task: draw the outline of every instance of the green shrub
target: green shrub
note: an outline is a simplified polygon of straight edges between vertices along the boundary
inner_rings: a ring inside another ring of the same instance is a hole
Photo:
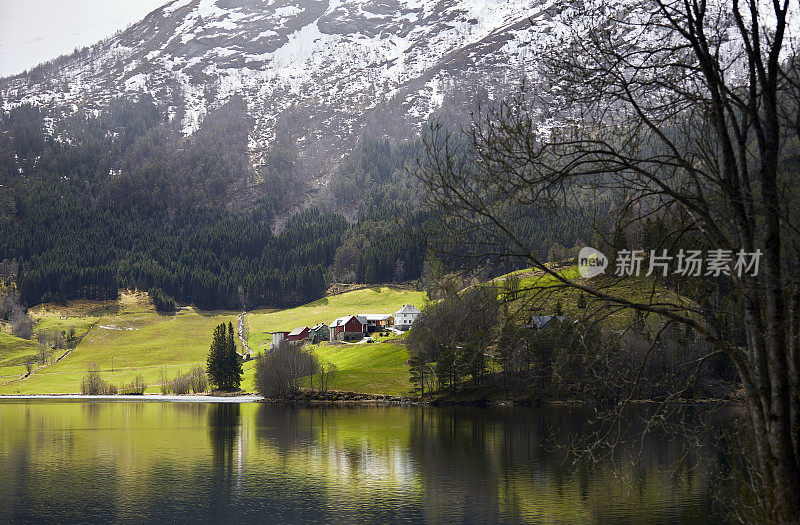
[[[87,395],[100,395],[109,393],[109,384],[101,378],[98,366],[94,363],[89,363],[87,366],[87,371],[82,380],[81,385],[81,393]]]
[[[167,371],[165,367],[162,367],[160,371],[160,379],[159,381],[161,393],[165,395],[170,392],[170,383],[167,378]]]

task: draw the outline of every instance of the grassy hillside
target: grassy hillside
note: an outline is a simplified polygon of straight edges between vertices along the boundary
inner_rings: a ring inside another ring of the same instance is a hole
[[[337,372],[330,386],[331,390],[347,391],[372,394],[395,395],[406,395],[410,393],[411,387],[409,369],[406,363],[409,355],[405,345],[399,339],[391,342],[368,344],[334,345],[321,344],[313,346],[313,351],[323,361],[331,362],[337,366]],[[246,391],[254,392],[254,360],[244,365],[245,372],[242,387]]]
[[[24,364],[27,359],[35,355],[36,351],[36,343],[32,341],[21,339],[7,333],[0,331],[0,384],[20,376],[26,370]]]
[[[110,308],[112,302],[100,302],[76,301],[68,307],[55,307],[51,305],[43,305],[30,309],[29,313],[35,322],[33,340],[21,339],[10,334],[10,326],[4,326],[4,330],[0,330],[0,384],[16,379],[26,372],[25,362],[37,354],[36,336],[41,332],[62,331],[74,329],[77,338],[83,337],[99,319],[102,312]],[[67,350],[58,350],[56,358]]]
[[[324,361],[328,361],[336,365],[338,370],[331,385],[331,389],[377,394],[399,395],[408,394],[411,388],[409,370],[406,364],[409,356],[406,346],[402,342],[402,337],[383,343],[351,345],[320,345],[313,350]]]
[[[554,315],[559,312],[563,315],[577,320],[590,316],[602,320],[602,325],[606,328],[621,331],[631,326],[636,317],[636,312],[627,308],[613,307],[595,300],[587,294],[575,289],[563,288],[555,277],[531,269],[517,271],[493,280],[493,284],[503,287],[510,276],[515,276],[519,281],[519,291],[517,300],[508,300],[507,306],[510,313],[519,315],[521,318],[534,311],[541,315]],[[695,306],[692,302],[670,290],[666,290],[651,277],[628,278],[621,280],[613,276],[603,275],[588,280],[580,278],[576,265],[569,265],[555,268],[562,277],[596,289],[612,296],[620,297],[633,302],[684,305],[688,308]],[[654,314],[645,315],[646,325],[651,332],[656,331],[660,321],[659,317]],[[581,295],[585,296],[581,307]],[[504,299],[509,299],[502,293]]]
[[[102,377],[118,387],[141,374],[149,385],[158,382],[161,368],[166,366],[169,378],[197,364],[203,364],[208,351],[210,335],[217,324],[236,320],[236,312],[200,312],[190,308],[184,308],[174,315],[162,315],[155,312],[145,294],[123,294],[121,301],[105,302],[79,301],[63,307],[48,305],[31,310],[37,322],[37,329],[92,326],[77,347],[61,361],[35,373],[26,379],[0,385],[0,394],[70,393],[79,391],[81,379],[89,363],[96,363],[102,372]],[[157,391],[159,387],[154,387],[149,391]]]
[[[221,322],[236,322],[237,312],[206,312],[184,307],[175,315],[156,314],[146,294],[126,293],[117,301],[75,301],[65,306],[43,305],[30,310],[37,322],[36,330],[67,329],[74,326],[82,339],[76,348],[61,361],[36,372],[24,380],[14,380],[24,373],[24,358],[35,353],[36,344],[0,332],[0,376],[0,394],[74,393],[80,391],[80,382],[89,363],[97,363],[104,379],[118,386],[131,381],[140,373],[149,386],[147,392],[158,392],[161,369],[165,367],[169,378],[196,365],[204,365],[214,327]],[[424,294],[419,292],[382,287],[358,290],[325,298],[297,308],[277,311],[259,311],[248,314],[245,319],[250,330],[250,347],[256,351],[263,349],[271,338],[265,332],[330,321],[347,313],[394,312],[404,304],[424,304]],[[402,394],[408,390],[407,352],[402,344],[380,342],[375,344],[322,346],[316,350],[322,358],[336,364],[340,371],[331,388],[371,393]],[[253,391],[254,362],[245,363],[244,390]]]
[[[296,327],[305,326],[312,326],[318,323],[328,324],[338,317],[350,314],[363,313],[394,313],[406,304],[412,304],[420,308],[426,301],[426,293],[391,287],[372,287],[323,298],[299,307],[283,310],[259,310],[248,313],[245,319],[249,332],[249,343],[254,352],[266,348],[272,339],[268,332],[281,331],[289,331]]]

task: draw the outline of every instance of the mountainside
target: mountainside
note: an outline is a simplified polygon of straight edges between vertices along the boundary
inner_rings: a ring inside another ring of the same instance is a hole
[[[13,268],[21,303],[115,298],[119,288],[158,290],[179,302],[207,309],[293,306],[320,297],[329,282],[398,282],[435,277],[444,266],[426,251],[438,235],[421,205],[426,188],[407,168],[425,151],[417,134],[432,115],[450,125],[465,121],[478,103],[506,96],[526,76],[536,81],[532,41],[541,44],[558,18],[554,0],[385,0],[378,2],[321,0],[177,0],[151,13],[142,21],[104,41],[11,78],[0,79],[0,261]],[[567,221],[555,223],[546,214],[530,209],[515,222],[542,254],[553,245],[573,247],[580,232]]]
[[[264,153],[282,132],[296,144],[299,161],[316,187],[324,185],[335,163],[363,137],[410,138],[432,113],[445,105],[466,112],[465,102],[478,95],[489,98],[517,84],[525,73],[531,20],[547,20],[558,3],[545,0],[175,0],[149,14],[144,20],[101,42],[14,77],[0,80],[4,109],[28,102],[65,113],[101,111],[114,98],[148,92],[165,111],[169,119],[185,135],[196,131],[207,114],[234,98],[242,98],[254,125],[248,136],[248,151],[256,168],[264,161]]]

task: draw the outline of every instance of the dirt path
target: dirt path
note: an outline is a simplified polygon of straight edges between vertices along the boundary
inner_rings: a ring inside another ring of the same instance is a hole
[[[238,336],[242,344],[244,357],[251,355],[251,350],[247,343],[245,335],[244,322],[244,317],[247,313],[246,311],[238,315],[237,324],[237,328]]]

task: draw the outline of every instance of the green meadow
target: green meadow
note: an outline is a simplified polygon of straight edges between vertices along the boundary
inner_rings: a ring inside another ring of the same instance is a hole
[[[159,392],[162,369],[168,379],[199,365],[204,365],[214,327],[221,322],[235,322],[239,312],[225,311],[205,312],[186,306],[170,316],[156,313],[146,293],[124,293],[118,301],[75,301],[65,306],[41,305],[31,310],[36,332],[75,329],[80,341],[77,347],[59,361],[36,371],[24,380],[26,358],[36,355],[36,342],[13,337],[7,330],[0,331],[0,394],[76,393],[80,391],[81,380],[90,362],[98,366],[104,379],[120,388],[141,374],[151,393]],[[329,296],[299,307],[281,310],[254,310],[245,316],[249,347],[256,353],[265,349],[271,340],[270,332],[291,330],[296,327],[330,323],[334,318],[355,313],[393,313],[405,304],[423,307],[427,300],[425,293],[396,287],[376,286]],[[311,348],[322,361],[335,364],[338,368],[330,389],[376,394],[403,395],[410,392],[408,353],[403,337],[392,334],[388,338],[375,335],[376,342],[371,344],[320,344]],[[653,289],[653,282],[646,278],[617,282],[608,277],[592,279],[591,285],[605,287],[607,291],[635,300],[676,300],[669,293]],[[592,300],[588,299],[584,308],[578,305],[580,291],[559,289],[541,296],[537,302],[543,315],[553,315],[558,309],[565,315],[577,319],[593,308]],[[516,273],[520,281],[518,298],[507,303],[511,314],[515,309],[522,316],[532,308],[527,299],[555,284],[555,278],[524,270]],[[633,320],[631,312],[623,309],[610,314],[607,321],[611,326],[628,327]],[[245,391],[254,392],[254,360],[244,364],[245,373],[242,386]],[[575,278],[575,267],[565,267],[560,270],[565,277]],[[504,278],[497,278],[493,284],[503,286]],[[58,350],[53,358],[61,356],[67,350]]]
[[[406,304],[412,304],[421,309],[426,301],[426,294],[422,292],[393,287],[377,286],[326,297],[299,307],[282,310],[256,310],[248,313],[245,318],[246,324],[249,331],[249,345],[254,352],[265,349],[271,340],[270,332],[289,331],[297,327],[312,326],[319,323],[328,324],[339,317],[351,314],[370,313],[394,313]]]
[[[204,364],[212,331],[219,322],[236,322],[237,312],[201,312],[190,307],[184,308],[171,316],[156,313],[144,294],[123,294],[121,301],[98,303],[84,301],[62,307],[48,306],[44,314],[35,309],[32,314],[37,321],[37,331],[42,324],[46,329],[76,327],[76,333],[83,336],[76,348],[60,361],[34,373],[26,379],[8,382],[0,386],[0,394],[76,393],[80,391],[80,383],[89,363],[98,365],[104,379],[119,387],[141,374],[147,384],[152,385],[147,391],[157,392],[162,368],[166,370],[169,379],[195,365]],[[83,335],[79,327],[89,328]]]
[[[104,380],[120,387],[142,374],[150,394],[158,392],[162,368],[169,379],[198,365],[204,365],[214,327],[221,322],[235,322],[239,312],[207,312],[188,307],[181,308],[176,314],[165,315],[155,312],[146,294],[124,292],[119,301],[75,301],[66,306],[40,305],[29,312],[36,321],[36,331],[75,329],[81,343],[60,361],[36,371],[24,380],[19,378],[25,373],[24,360],[36,353],[36,343],[0,333],[0,394],[76,393],[80,391],[81,380],[89,364],[97,364]],[[289,330],[297,326],[328,323],[337,317],[351,313],[392,313],[405,304],[424,305],[424,293],[387,287],[375,287],[328,297],[300,307],[277,311],[264,310],[248,313],[245,318],[249,332],[249,345],[256,352],[265,348],[271,339],[266,331]],[[405,365],[408,355],[400,337],[396,342],[354,345],[322,345],[314,349],[323,360],[336,364],[339,371],[330,388],[378,394],[403,394],[409,390],[408,369]],[[245,391],[253,392],[254,361],[244,364],[245,374],[242,386]],[[67,350],[59,350],[53,357],[58,357]]]

